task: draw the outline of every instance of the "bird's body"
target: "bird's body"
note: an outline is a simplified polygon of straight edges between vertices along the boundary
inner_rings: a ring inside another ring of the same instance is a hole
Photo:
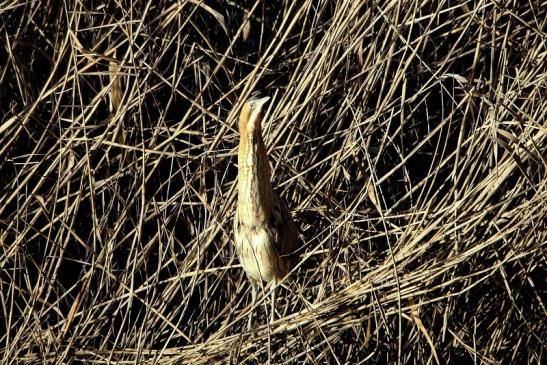
[[[297,248],[292,244],[296,242],[296,229],[288,211],[286,207],[280,205],[277,209],[273,211],[271,221],[257,224],[249,224],[237,214],[234,221],[235,238],[239,259],[250,280],[257,284],[263,281],[269,282],[274,280],[279,281],[288,274],[294,265],[294,259],[288,256]],[[276,196],[276,204],[282,204]]]
[[[255,305],[257,289],[262,282],[272,282],[272,320],[274,315],[275,285],[288,274],[295,264],[294,252],[297,248],[297,230],[289,211],[273,190],[271,183],[271,172],[262,135],[260,123],[262,106],[269,98],[251,99],[245,103],[241,113],[239,122],[240,140],[238,155],[238,196],[237,209],[234,219],[234,234],[236,249],[241,263],[251,283],[252,291],[252,304]],[[251,328],[251,315],[248,322]]]

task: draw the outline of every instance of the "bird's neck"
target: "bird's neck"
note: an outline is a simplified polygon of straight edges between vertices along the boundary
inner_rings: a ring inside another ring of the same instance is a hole
[[[271,177],[270,167],[266,152],[266,148],[259,132],[255,135],[250,135],[242,136],[239,147],[238,160],[238,206],[239,222],[251,225],[258,225],[264,223],[269,219],[275,204],[272,186],[270,181]]]

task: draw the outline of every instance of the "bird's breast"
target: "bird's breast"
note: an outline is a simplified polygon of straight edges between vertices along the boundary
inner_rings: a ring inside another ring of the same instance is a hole
[[[262,227],[250,225],[240,224],[235,238],[240,262],[247,274],[253,279],[259,281],[270,281],[276,278],[280,279],[287,273],[280,260],[279,255],[276,249],[273,235],[266,229]]]

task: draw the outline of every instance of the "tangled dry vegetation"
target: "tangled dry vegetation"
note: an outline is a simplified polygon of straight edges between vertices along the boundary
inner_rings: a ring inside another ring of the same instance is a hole
[[[192,364],[289,362],[308,363],[541,363],[546,351],[545,267],[546,215],[547,6],[537,1],[223,1],[77,2],[31,2],[11,0],[0,5],[0,305],[0,363],[84,363]],[[268,327],[264,308],[269,300],[260,295],[254,337],[245,331],[250,299],[249,286],[233,252],[231,224],[235,198],[237,116],[242,103],[255,90],[272,97],[264,128],[278,191],[289,204],[301,231],[301,260],[292,283],[280,291],[278,320]]]

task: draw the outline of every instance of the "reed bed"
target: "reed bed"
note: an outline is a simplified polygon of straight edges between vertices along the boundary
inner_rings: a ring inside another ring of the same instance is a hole
[[[11,0],[0,3],[0,360],[4,364],[74,364],[353,363],[441,363],[541,364],[547,350],[546,270],[547,154],[547,7],[540,1],[227,1],[56,2]],[[288,202],[300,231],[300,263],[279,293],[277,320],[268,324],[269,297],[260,293],[253,334],[245,331],[251,290],[234,252],[231,227],[236,197],[237,116],[243,102],[254,92],[271,96],[264,127],[277,192]]]

